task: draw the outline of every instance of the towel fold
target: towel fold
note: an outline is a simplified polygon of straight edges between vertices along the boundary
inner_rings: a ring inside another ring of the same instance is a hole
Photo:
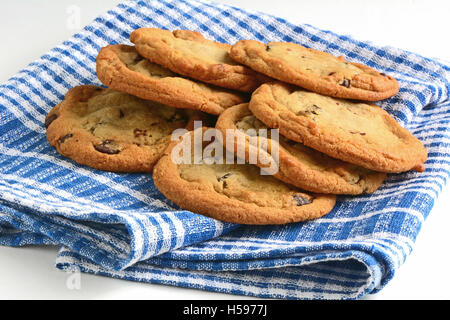
[[[450,100],[450,66],[392,47],[382,47],[304,25],[294,25],[280,18],[202,1],[160,0],[156,1],[127,1],[99,17],[82,31],[49,52],[0,86],[0,244],[10,246],[41,244],[57,244],[62,247],[55,261],[59,269],[78,267],[81,271],[136,281],[157,283],[268,298],[307,299],[354,299],[379,290],[390,280],[411,251],[420,229],[449,176]],[[59,155],[46,141],[44,119],[49,110],[59,102],[70,88],[82,84],[99,84],[95,69],[96,54],[106,44],[128,43],[129,34],[138,27],[199,30],[208,38],[230,43],[243,39],[295,42],[367,65],[396,78],[400,84],[399,94],[378,104],[423,142],[429,153],[426,173],[409,172],[390,176],[375,194],[353,197],[339,196],[337,204],[331,213],[318,220],[281,226],[243,226],[224,223],[183,210],[164,198],[154,186],[151,175],[107,173],[81,166]]]

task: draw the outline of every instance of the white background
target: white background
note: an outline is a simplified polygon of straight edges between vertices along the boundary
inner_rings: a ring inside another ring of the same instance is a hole
[[[379,0],[375,1],[349,0],[315,0],[311,1],[267,0],[218,0],[220,2],[277,15],[296,23],[306,23],[342,34],[347,34],[361,40],[370,40],[376,44],[390,45],[425,55],[450,61],[450,49],[448,35],[450,28],[450,1],[402,0]],[[174,287],[137,283],[83,274],[81,276],[81,289],[69,290],[66,285],[69,275],[54,268],[57,247],[41,247],[16,248],[0,247],[0,299],[248,299],[242,297]],[[89,23],[97,16],[120,2],[111,0],[94,1],[78,0],[21,0],[1,0],[0,5],[0,83],[4,81],[31,62],[78,31],[76,21],[68,19],[73,5],[80,7],[80,28]],[[450,188],[445,188],[419,235],[413,252],[391,282],[378,294],[370,295],[365,299],[450,299],[450,279],[448,275],[450,264],[450,254],[448,248],[450,241],[450,218],[447,212],[450,205]]]

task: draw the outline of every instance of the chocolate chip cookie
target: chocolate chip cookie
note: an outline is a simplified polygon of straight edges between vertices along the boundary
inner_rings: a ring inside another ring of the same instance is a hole
[[[239,147],[245,149],[245,157],[248,162],[252,152],[257,156],[259,152],[270,153],[263,158],[270,156],[273,160],[278,162],[278,171],[274,176],[279,179],[302,189],[318,193],[351,194],[372,193],[379,187],[386,177],[386,174],[370,170],[332,158],[313,149],[307,147],[300,143],[289,140],[282,136],[279,136],[277,148],[272,148],[277,142],[270,138],[270,129],[254,116],[248,108],[248,104],[242,104],[227,109],[218,119],[216,128],[221,130],[224,137],[227,137],[227,131],[231,130],[237,136],[225,145],[230,152],[236,152]],[[258,136],[259,129],[266,129],[264,138],[259,135],[258,139],[270,140],[265,142],[250,138],[249,134]],[[255,164],[263,168],[267,167],[268,161],[259,161]],[[271,152],[279,152],[274,157]],[[254,158],[259,160],[259,156]]]
[[[372,101],[382,100],[397,94],[399,87],[398,82],[393,77],[377,71],[365,65],[347,61],[342,57],[336,57],[328,53],[307,48],[298,44],[282,42],[273,42],[266,44],[252,40],[242,40],[233,45],[229,56],[236,61],[248,66],[257,71],[276,79],[302,87],[314,92],[334,97]]]
[[[154,165],[161,156],[170,142],[170,135],[176,129],[192,125],[191,121],[197,118],[197,113],[188,110],[172,108],[110,89],[87,85],[73,88],[66,95],[64,100],[50,111],[45,121],[48,141],[60,154],[73,160],[80,164],[86,165],[96,169],[117,172],[151,172]]]
[[[256,117],[271,128],[279,128],[281,134],[289,139],[303,144],[335,158],[358,165],[371,170],[392,173],[414,170],[421,172],[425,170],[424,164],[427,158],[427,152],[423,144],[408,131],[402,127],[383,109],[373,104],[338,99],[303,90],[283,83],[272,83],[263,85],[255,91],[248,107]]]
[[[336,195],[324,195],[308,193],[290,185],[284,183],[270,176],[261,176],[259,167],[246,164],[203,164],[182,163],[177,165],[172,159],[172,151],[180,142],[174,142],[166,151],[164,155],[154,168],[153,177],[156,187],[169,199],[182,208],[220,220],[240,224],[256,224],[260,225],[273,224],[284,224],[318,218],[330,212],[334,206],[336,199]],[[190,132],[187,138],[193,141],[194,133]]]
[[[111,45],[101,49],[97,58],[97,75],[101,82],[110,88],[137,96],[141,98],[158,102],[170,106],[178,108],[187,108],[197,110],[216,115],[220,114],[223,110],[236,104],[248,101],[248,96],[228,90],[212,86],[180,76],[161,66],[151,62],[140,55],[133,46],[121,45]]]
[[[136,49],[142,56],[179,74],[208,83],[222,87],[247,92],[251,92],[255,89],[263,82],[268,81],[267,77],[245,66],[240,65],[229,57],[229,53],[231,45],[212,41],[204,38],[200,33],[186,30],[181,30],[171,31],[153,28],[141,28],[132,32],[130,39],[135,45]]]

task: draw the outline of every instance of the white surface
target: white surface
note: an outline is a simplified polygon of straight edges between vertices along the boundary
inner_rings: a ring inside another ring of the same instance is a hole
[[[427,56],[450,60],[450,48],[447,36],[449,29],[450,3],[446,1],[398,0],[359,1],[355,0],[329,0],[301,1],[277,0],[275,6],[273,0],[224,0],[218,1],[248,9],[257,10],[280,16],[293,22],[306,23],[342,34],[349,34],[358,39],[371,41],[378,44],[395,46]],[[67,285],[70,275],[55,269],[54,264],[57,248],[16,248],[0,247],[0,299],[248,299],[247,297],[235,296],[174,287],[138,283],[82,274],[80,280],[80,289],[69,289]],[[0,38],[2,45],[0,52],[0,82],[4,81],[31,62],[76,32],[77,21],[69,18],[76,4],[80,10],[80,27],[87,24],[98,15],[121,1],[109,0],[98,1],[36,0],[2,0],[0,4]],[[379,294],[367,296],[367,299],[450,299],[450,278],[447,273],[450,266],[450,255],[447,248],[450,238],[448,230],[450,218],[447,212],[450,205],[450,189],[446,188],[425,223],[412,253],[391,282]]]

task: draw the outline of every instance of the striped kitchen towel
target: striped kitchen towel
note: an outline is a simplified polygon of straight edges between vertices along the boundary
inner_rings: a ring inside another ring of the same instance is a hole
[[[379,290],[390,280],[411,251],[420,229],[449,176],[450,136],[449,66],[399,49],[378,46],[305,25],[295,25],[276,17],[203,1],[170,0],[126,1],[98,18],[81,32],[32,63],[0,87],[0,244],[10,246],[37,244],[57,244],[61,246],[56,262],[58,269],[77,268],[81,271],[125,279],[267,298],[306,299],[354,299]],[[99,84],[95,70],[96,55],[102,46],[115,43],[128,43],[129,34],[138,27],[196,30],[217,41],[232,43],[241,39],[296,42],[312,48],[343,56],[349,60],[362,63],[398,78],[400,85],[400,94],[379,104],[422,141],[429,151],[426,173],[409,172],[391,175],[375,194],[355,197],[340,196],[336,206],[330,214],[315,221],[279,226],[242,226],[224,223],[180,209],[161,195],[155,188],[151,175],[106,173],[81,166],[59,155],[46,141],[44,119],[49,110],[61,100],[69,89],[79,84]]]

